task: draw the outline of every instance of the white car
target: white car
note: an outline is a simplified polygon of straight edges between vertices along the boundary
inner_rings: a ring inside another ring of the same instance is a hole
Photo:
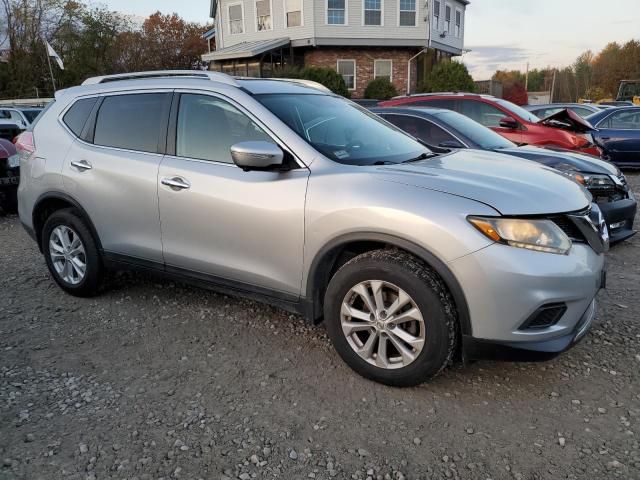
[[[26,130],[42,110],[41,108],[34,108],[0,107],[0,123],[7,123],[16,124],[22,130]]]

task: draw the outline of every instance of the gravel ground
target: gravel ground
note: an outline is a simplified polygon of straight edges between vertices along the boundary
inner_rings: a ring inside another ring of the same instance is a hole
[[[267,306],[136,274],[118,274],[102,297],[84,300],[63,294],[50,280],[43,259],[14,216],[0,218],[0,479],[251,479],[255,478],[314,479],[585,479],[640,478],[640,374],[640,328],[637,323],[640,301],[640,236],[614,248],[609,257],[609,286],[599,295],[600,309],[593,329],[580,345],[552,362],[533,364],[480,362],[451,368],[433,382],[411,389],[394,389],[366,381],[347,368],[332,350],[323,327],[310,327],[301,318]],[[629,176],[635,190],[640,194],[640,176]]]

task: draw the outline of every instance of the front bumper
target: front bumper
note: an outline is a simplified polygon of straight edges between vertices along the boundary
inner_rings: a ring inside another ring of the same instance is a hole
[[[493,244],[477,252],[450,262],[449,266],[459,282],[465,295],[470,313],[470,330],[463,332],[463,346],[468,357],[475,356],[488,345],[490,349],[537,351],[549,354],[557,354],[569,347],[582,336],[590,324],[595,311],[595,296],[604,283],[604,254],[598,254],[586,244],[575,242],[567,256],[536,252],[499,244]],[[551,325],[540,328],[529,328],[528,322],[535,314],[549,305],[563,305],[562,313]]]
[[[463,335],[462,342],[463,358],[467,360],[478,359],[518,361],[542,361],[551,359],[568,350],[578,343],[586,334],[590,328],[596,313],[596,300],[593,299],[572,332],[565,335],[547,340],[519,342],[505,342],[477,339],[467,335]]]
[[[632,196],[629,198],[607,203],[597,203],[600,209],[608,226],[611,243],[616,243],[629,238],[637,232],[633,228],[637,207],[637,202]]]

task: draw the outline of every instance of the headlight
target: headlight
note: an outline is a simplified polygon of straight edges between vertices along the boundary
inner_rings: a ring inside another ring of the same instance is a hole
[[[571,171],[563,171],[562,173],[567,176],[571,178],[575,181],[579,183],[587,188],[594,188],[603,187],[614,186],[614,181],[609,175],[603,174],[584,174],[579,172]]]
[[[493,217],[479,217],[471,216],[467,218],[471,224],[491,240],[512,246],[536,251],[559,254],[567,254],[572,245],[571,241],[563,231],[553,222],[549,220],[527,219],[516,219]]]

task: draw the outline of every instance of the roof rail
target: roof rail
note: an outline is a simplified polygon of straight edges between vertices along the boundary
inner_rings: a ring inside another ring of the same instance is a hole
[[[92,77],[85,80],[81,85],[92,85],[118,81],[141,79],[168,78],[176,77],[202,79],[206,79],[238,87],[239,85],[234,78],[226,74],[219,72],[196,70],[161,70],[157,71],[148,71]]]
[[[441,96],[451,96],[460,95],[458,96],[468,95],[477,96],[485,98],[494,98],[493,95],[474,93],[476,92],[469,92],[457,91],[455,92],[442,92],[420,93],[416,93],[408,95],[402,95],[391,98],[394,99],[398,99],[416,97]]]
[[[283,81],[300,84],[300,85],[312,88],[326,92],[331,93],[330,89],[324,85],[318,82],[310,80],[305,79],[285,78],[271,78],[268,80],[274,80]]]

